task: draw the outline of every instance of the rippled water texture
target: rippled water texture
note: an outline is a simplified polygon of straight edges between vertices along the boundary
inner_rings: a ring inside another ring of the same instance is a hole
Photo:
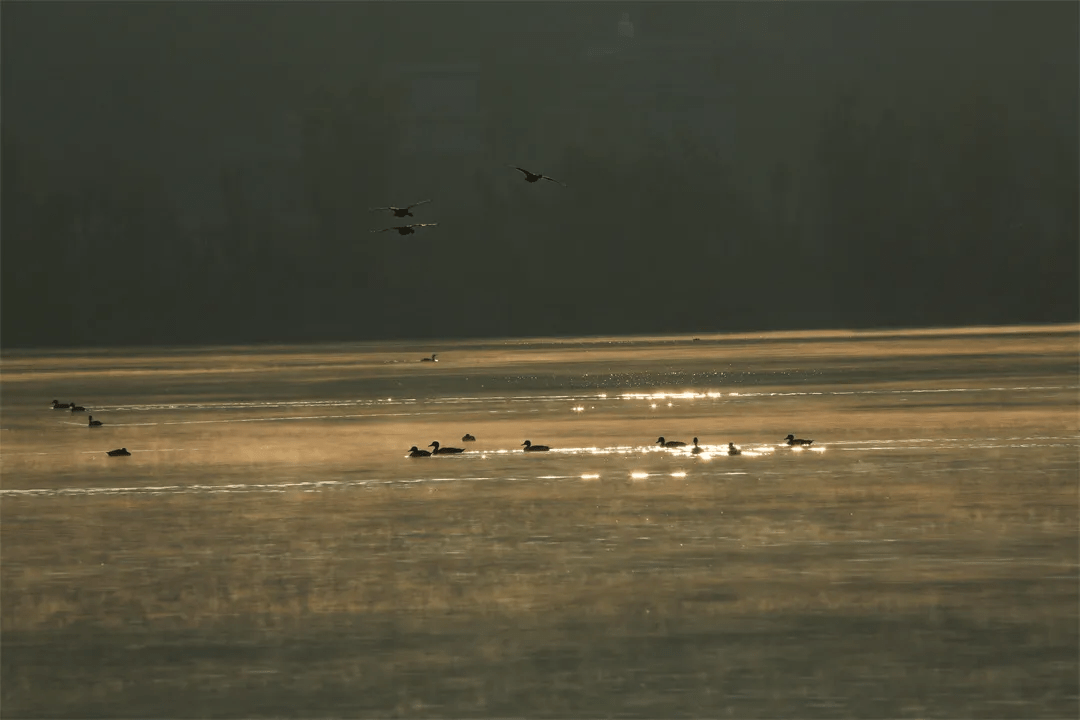
[[[168,351],[4,353],[0,384],[2,711],[5,717],[531,716],[536,717],[1077,717],[1078,705],[1079,328],[1070,326],[877,333],[824,333],[523,341],[210,348]],[[407,450],[435,442],[466,449],[461,455],[407,458]],[[104,426],[89,429],[85,415],[49,409],[53,399],[82,404]],[[705,452],[659,447],[657,437],[700,444]],[[782,444],[789,432],[815,442],[801,451]],[[552,447],[548,453],[522,453],[525,439]],[[123,446],[131,457],[106,456]]]

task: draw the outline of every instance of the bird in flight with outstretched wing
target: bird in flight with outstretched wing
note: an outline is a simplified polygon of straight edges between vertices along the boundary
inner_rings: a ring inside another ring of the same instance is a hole
[[[370,208],[369,211],[375,212],[373,211],[387,210],[393,213],[394,216],[399,217],[413,216],[411,209],[420,205],[431,202],[430,198],[428,200],[423,200],[404,207],[388,206],[389,207]]]
[[[394,230],[403,236],[415,233],[415,228],[434,226],[438,225],[438,223],[425,223],[421,224],[414,224],[390,227],[378,230],[371,230],[372,233],[384,232]]]
[[[534,173],[518,166],[508,165],[508,167],[521,171],[525,176],[525,180],[530,183],[534,183],[541,179],[545,179],[556,183],[564,187],[566,187],[565,183],[564,183],[544,174]]]

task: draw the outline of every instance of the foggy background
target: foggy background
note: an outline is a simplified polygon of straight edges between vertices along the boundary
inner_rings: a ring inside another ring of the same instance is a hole
[[[161,344],[642,333],[1058,322],[1080,320],[1078,209],[1078,7],[1064,2],[629,3],[5,2],[0,7],[2,189],[0,341],[5,346]],[[410,236],[368,232],[403,222],[368,208],[427,200],[407,222],[439,222]],[[507,163],[546,173],[568,184],[527,183]]]

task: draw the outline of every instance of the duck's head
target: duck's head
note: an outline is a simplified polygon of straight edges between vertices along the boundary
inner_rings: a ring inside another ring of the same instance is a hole
[[[437,449],[439,447],[439,443],[438,441],[434,441],[427,447],[433,447]]]
[[[794,440],[794,435],[792,434],[788,434],[785,439],[785,440],[789,441]]]

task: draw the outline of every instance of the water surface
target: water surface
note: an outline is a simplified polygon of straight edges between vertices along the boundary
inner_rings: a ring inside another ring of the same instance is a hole
[[[342,345],[4,353],[0,388],[2,699],[4,716],[61,717],[413,716],[1076,717],[1078,707],[1078,328],[1071,326],[866,333],[808,333]],[[467,449],[462,455],[409,459],[406,450],[435,441]],[[86,417],[48,408],[52,398],[83,404],[104,426],[88,429]],[[704,453],[658,447],[660,437],[701,443]],[[815,440],[810,449],[792,450],[781,443],[788,432]],[[549,453],[521,453],[524,439],[552,446]],[[123,445],[133,456],[110,458],[104,452]]]

